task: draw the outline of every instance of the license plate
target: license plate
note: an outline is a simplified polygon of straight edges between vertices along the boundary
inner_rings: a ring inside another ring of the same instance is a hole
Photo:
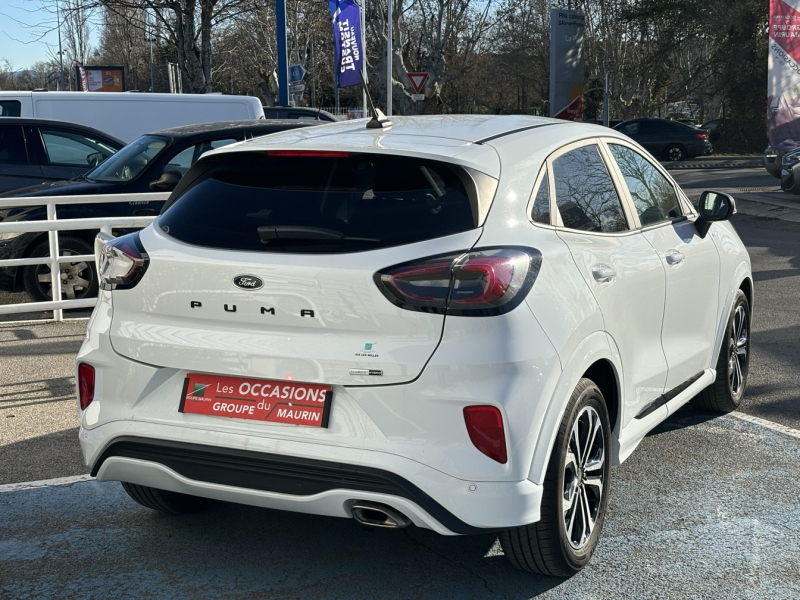
[[[282,381],[188,373],[185,380],[178,412],[316,427],[327,427],[332,400],[332,386],[288,381]]]

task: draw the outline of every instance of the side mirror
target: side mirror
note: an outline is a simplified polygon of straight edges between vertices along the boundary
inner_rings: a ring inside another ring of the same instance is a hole
[[[168,170],[163,172],[159,178],[149,183],[150,190],[155,191],[172,191],[178,184],[182,176],[180,172],[172,170]]]
[[[704,191],[701,196],[698,205],[700,217],[695,224],[698,233],[701,238],[705,238],[712,222],[728,220],[736,211],[734,198],[728,194],[711,191]]]
[[[96,152],[87,154],[86,161],[89,166],[93,168],[97,166],[103,162],[105,158],[101,152]]]

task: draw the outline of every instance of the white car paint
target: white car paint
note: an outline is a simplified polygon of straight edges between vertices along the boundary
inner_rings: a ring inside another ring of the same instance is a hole
[[[550,224],[533,224],[530,219],[531,197],[553,158],[567,146],[615,141],[647,153],[620,134],[602,127],[526,117],[396,117],[390,130],[366,129],[364,120],[292,131],[215,150],[204,157],[278,149],[370,152],[434,158],[480,171],[499,180],[485,223],[473,231],[389,249],[338,255],[257,254],[192,247],[161,233],[157,222],[140,234],[152,264],[134,290],[101,292],[77,361],[92,364],[97,372],[95,399],[81,415],[80,439],[86,461],[91,467],[115,438],[130,436],[276,454],[379,468],[406,478],[471,528],[511,527],[537,521],[548,458],[570,394],[589,368],[601,361],[612,369],[619,394],[612,444],[615,463],[627,458],[645,434],[711,382],[733,294],[752,280],[747,252],[729,223],[714,224],[696,256],[684,246],[697,215],[686,205],[690,217],[676,228],[669,222],[642,230],[618,169],[610,167],[632,231],[612,235],[566,230],[557,218]],[[525,246],[542,252],[542,268],[524,302],[506,314],[483,318],[435,315],[398,309],[377,292],[371,274],[383,267],[436,254],[497,246]],[[179,413],[176,408],[186,372],[196,371],[281,379],[300,371],[303,381],[333,384],[335,401],[327,430]],[[402,497],[337,490],[310,498],[192,481],[170,469],[150,461],[116,458],[105,461],[97,476],[261,506],[348,517],[347,501],[375,499],[407,514],[417,525],[445,533],[453,532],[420,506]],[[263,325],[242,315],[201,318],[185,307],[190,296],[205,294],[214,301],[245,306],[252,298],[226,285],[229,277],[250,272],[277,284],[270,302],[290,304],[299,297],[325,317],[316,323]],[[502,465],[477,450],[469,438],[461,411],[475,403],[497,406],[504,419],[509,460]],[[376,341],[384,354],[376,357],[386,374],[382,382],[349,373],[346,368],[367,365],[349,345]],[[682,394],[641,420],[633,417],[650,402],[671,388],[670,372],[701,376]],[[687,255],[673,278],[664,256],[672,248]],[[591,275],[596,264],[607,264],[616,274],[604,284]],[[685,289],[697,278],[703,286],[686,298]],[[687,357],[675,350],[685,343],[693,348]],[[683,323],[681,312],[695,310]],[[558,215],[551,192],[551,214]]]

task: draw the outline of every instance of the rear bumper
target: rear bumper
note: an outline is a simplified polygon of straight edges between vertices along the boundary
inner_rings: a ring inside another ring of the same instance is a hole
[[[409,460],[390,455],[365,457],[363,451],[351,451],[353,460],[359,454],[371,464],[382,464],[384,468],[265,452],[135,435],[142,428],[140,424],[116,422],[91,431],[81,429],[80,438],[84,455],[91,460],[92,474],[102,481],[124,481],[177,492],[275,509],[340,517],[351,517],[351,505],[358,501],[380,502],[398,510],[418,526],[446,535],[484,533],[537,521],[543,488],[527,480],[519,482],[469,482],[453,478]],[[209,437],[207,432],[183,431],[182,438]],[[148,426],[150,435],[168,434],[167,428]],[[244,439],[238,441],[249,448],[254,446]],[[341,450],[330,454],[338,458],[343,456]]]

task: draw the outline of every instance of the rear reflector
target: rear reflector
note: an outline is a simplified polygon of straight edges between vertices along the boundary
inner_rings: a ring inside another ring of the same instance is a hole
[[[501,413],[496,407],[487,405],[469,406],[463,409],[464,417],[470,439],[475,447],[480,451],[494,460],[502,464],[507,463],[507,452],[503,422]]]
[[[537,276],[541,263],[541,256],[538,251],[528,248],[495,248],[430,258],[394,266],[376,273],[375,282],[387,298],[399,307],[410,310],[458,316],[490,316],[502,314],[511,310],[521,303]]]
[[[85,410],[94,399],[95,385],[95,370],[93,366],[85,363],[79,363],[78,370],[78,377],[79,399],[81,410]]]
[[[266,151],[267,156],[286,157],[326,158],[348,158],[351,154],[348,152],[336,151],[316,151],[294,150],[270,150]]]

